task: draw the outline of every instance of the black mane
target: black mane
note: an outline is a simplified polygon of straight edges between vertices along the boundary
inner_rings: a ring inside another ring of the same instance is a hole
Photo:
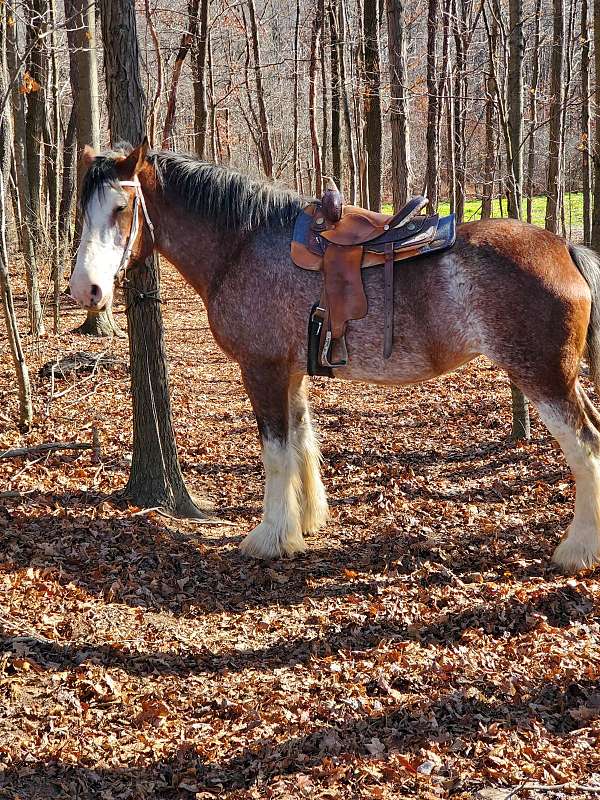
[[[262,226],[283,226],[291,224],[305,203],[297,193],[277,187],[267,182],[254,180],[236,171],[223,166],[205,162],[191,155],[177,154],[170,151],[156,151],[148,154],[147,159],[155,168],[159,184],[167,198],[184,209],[212,222],[222,229],[228,231],[252,231]],[[119,185],[115,160],[131,151],[131,145],[119,144],[114,150],[97,156],[86,175],[82,186],[81,205],[84,214],[93,195],[107,185]]]

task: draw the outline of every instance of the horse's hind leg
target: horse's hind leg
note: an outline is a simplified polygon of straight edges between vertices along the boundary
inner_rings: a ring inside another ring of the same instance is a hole
[[[289,422],[290,438],[297,452],[301,484],[300,497],[301,528],[303,533],[315,532],[327,521],[328,509],[325,491],[320,474],[321,455],[317,439],[313,427],[306,394],[304,377],[292,380],[289,393]]]
[[[575,515],[567,533],[554,552],[553,560],[567,572],[592,567],[600,562],[600,416],[579,384],[575,383],[567,397],[559,400],[536,402],[539,413],[547,427],[560,444],[576,482]]]
[[[261,439],[265,478],[263,521],[242,541],[241,550],[249,556],[269,559],[304,551],[306,547],[302,534],[299,502],[300,484],[299,458],[289,430],[289,375],[284,364],[271,363],[254,365],[242,369],[243,380],[255,413]]]

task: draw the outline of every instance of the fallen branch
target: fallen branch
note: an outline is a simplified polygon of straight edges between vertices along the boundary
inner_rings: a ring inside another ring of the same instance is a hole
[[[524,783],[512,789],[505,795],[504,800],[510,800],[522,791],[553,792],[561,792],[566,789],[568,789],[590,793],[600,793],[600,786],[587,785],[570,782],[566,782],[561,784],[542,784]]]
[[[56,443],[47,443],[34,446],[27,448],[18,448],[4,451],[0,453],[0,459],[5,458],[14,458],[59,450],[75,450],[92,449],[95,445],[87,443],[70,442],[62,443],[58,442]]]

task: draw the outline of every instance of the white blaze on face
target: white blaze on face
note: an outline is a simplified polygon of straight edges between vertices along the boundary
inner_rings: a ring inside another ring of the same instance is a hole
[[[116,188],[107,185],[92,197],[88,205],[84,219],[81,240],[77,253],[76,264],[70,280],[70,291],[73,298],[83,306],[100,310],[112,300],[114,280],[122,259],[127,243],[127,236],[123,234],[118,223],[119,212],[127,206],[127,196]]]

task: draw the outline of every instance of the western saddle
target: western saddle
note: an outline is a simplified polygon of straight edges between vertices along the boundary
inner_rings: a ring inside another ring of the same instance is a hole
[[[308,374],[333,376],[333,370],[348,365],[348,355],[345,337],[348,321],[361,319],[367,315],[368,307],[361,274],[362,269],[384,265],[384,358],[390,358],[393,344],[394,266],[395,262],[451,247],[455,240],[455,223],[453,214],[443,218],[438,215],[427,216],[419,214],[429,201],[423,196],[413,197],[396,215],[385,215],[351,205],[343,205],[341,195],[334,182],[330,179],[322,199],[305,207],[297,217],[291,247],[291,258],[298,267],[323,273],[323,287],[320,300],[312,308],[309,319]]]

